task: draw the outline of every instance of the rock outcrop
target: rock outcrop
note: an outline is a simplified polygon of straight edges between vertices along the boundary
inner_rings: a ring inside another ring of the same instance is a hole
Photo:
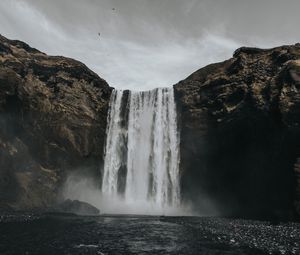
[[[96,216],[100,214],[100,210],[88,203],[77,200],[72,200],[68,199],[56,205],[49,209],[48,210],[49,212],[54,213],[73,214],[85,216]]]
[[[223,215],[231,215],[244,217],[289,218],[295,217],[296,211],[300,212],[299,205],[300,197],[299,193],[300,183],[296,181],[296,171],[299,172],[300,142],[300,44],[289,46],[284,46],[272,49],[241,48],[236,51],[231,59],[224,62],[210,65],[199,70],[174,86],[181,120],[181,152],[182,188],[185,199],[191,199],[201,208],[210,205],[212,210]]]
[[[244,217],[294,219],[300,212],[300,173],[299,168],[300,146],[300,44],[265,50],[253,48],[239,48],[232,58],[224,62],[206,66],[174,86],[181,128],[181,161],[183,198],[192,202],[202,212]],[[0,36],[0,209],[29,209],[50,207],[55,204],[62,183],[70,171],[80,171],[87,175],[93,175],[98,182],[100,176],[99,168],[102,161],[108,106],[112,88],[103,80],[81,63],[72,59],[61,57],[51,57],[19,41],[13,41]]]
[[[105,137],[106,119],[111,89],[106,82],[91,71],[83,64],[75,60],[63,57],[50,57],[20,41],[13,41],[0,36],[0,208],[31,209],[50,205],[54,203],[61,183],[69,171],[87,171],[89,175],[99,175],[99,167],[101,163],[103,145]]]

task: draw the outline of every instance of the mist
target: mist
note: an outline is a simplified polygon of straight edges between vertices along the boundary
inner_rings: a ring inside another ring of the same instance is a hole
[[[62,195],[63,199],[79,200],[80,201],[86,202],[98,208],[101,214],[120,214],[143,215],[154,215],[177,216],[192,216],[199,215],[197,212],[192,210],[192,204],[183,202],[179,207],[172,207],[158,208],[153,204],[149,202],[141,201],[133,200],[135,201],[126,201],[120,196],[114,196],[106,195],[102,193],[99,187],[100,186],[95,183],[95,179],[72,173],[67,178],[62,190]]]

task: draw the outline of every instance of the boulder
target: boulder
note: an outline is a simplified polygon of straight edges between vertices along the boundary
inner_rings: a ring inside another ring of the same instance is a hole
[[[55,206],[54,206],[52,210],[50,210],[51,212],[66,213],[70,213],[83,216],[93,216],[98,215],[100,214],[100,210],[88,203],[77,200],[73,200],[67,199],[61,203]]]

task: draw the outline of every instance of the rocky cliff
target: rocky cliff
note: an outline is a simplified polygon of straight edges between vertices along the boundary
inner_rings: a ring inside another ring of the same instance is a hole
[[[292,46],[286,46],[265,50],[253,48],[241,48],[236,51],[231,59],[224,62],[210,65],[197,71],[184,80],[175,85],[175,89],[181,121],[181,150],[182,188],[185,198],[193,200],[198,207],[207,208],[208,203],[211,210],[224,215],[275,218],[293,218],[299,210],[300,192],[299,165],[300,147],[300,43]]]
[[[267,50],[252,48],[239,48],[232,58],[224,62],[210,65],[199,70],[174,86],[180,121],[181,137],[181,162],[183,199],[192,201],[201,212],[247,217],[295,218],[300,211],[300,172],[299,167],[300,149],[300,45],[284,46]],[[65,178],[70,171],[78,171],[88,175],[92,175],[99,181],[105,134],[108,105],[112,88],[103,80],[81,63],[72,59],[61,57],[51,57],[19,41],[13,41],[0,36],[0,208],[30,209],[43,207],[53,203]]]
[[[13,41],[0,36],[0,208],[31,209],[50,205],[54,202],[61,183],[69,171],[85,171],[90,175],[99,175],[99,168],[102,158],[102,152],[105,135],[106,119],[111,89],[106,82],[91,71],[83,64],[75,60],[63,57],[50,57],[20,41]]]

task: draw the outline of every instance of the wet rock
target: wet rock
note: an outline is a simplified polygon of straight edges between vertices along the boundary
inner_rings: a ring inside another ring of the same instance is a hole
[[[64,213],[71,213],[79,215],[85,215],[89,216],[94,215],[99,215],[100,211],[95,207],[91,205],[88,203],[77,200],[73,200],[67,199],[53,208],[52,210],[53,212]]]

